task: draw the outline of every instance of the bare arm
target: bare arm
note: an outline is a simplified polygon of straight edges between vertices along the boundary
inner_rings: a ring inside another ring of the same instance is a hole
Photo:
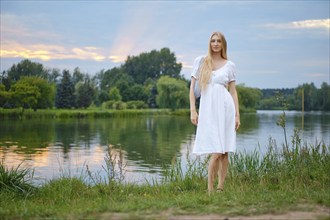
[[[191,122],[195,125],[197,125],[198,121],[198,114],[196,110],[196,104],[195,100],[196,100],[194,93],[194,89],[196,81],[197,80],[193,77],[191,78],[190,91],[189,95],[190,103],[190,111],[191,115],[190,113]]]
[[[238,97],[236,89],[235,81],[233,81],[229,83],[229,91],[232,97],[233,97],[235,108],[235,127],[236,131],[238,129],[240,125],[240,121],[239,106]]]

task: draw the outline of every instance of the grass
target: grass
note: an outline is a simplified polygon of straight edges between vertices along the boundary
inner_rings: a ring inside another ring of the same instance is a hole
[[[59,118],[63,119],[70,118],[98,118],[121,117],[133,117],[141,115],[166,115],[189,116],[191,111],[188,109],[178,109],[174,110],[168,109],[125,109],[121,110],[107,109],[98,108],[94,108],[82,109],[40,109],[36,111],[29,109],[24,109],[20,108],[12,109],[8,109],[0,108],[0,119],[29,119],[36,118],[40,119],[45,118]],[[251,109],[242,109],[241,112],[255,112],[255,110]]]
[[[301,142],[298,131],[296,130],[289,146],[283,145],[280,149],[276,144],[276,140],[270,139],[268,149],[265,155],[259,155],[258,150],[251,154],[240,153],[233,155],[230,159],[230,166],[224,192],[207,195],[207,168],[208,158],[192,160],[188,158],[187,169],[184,173],[180,160],[173,161],[172,165],[163,169],[163,179],[142,185],[123,183],[125,167],[119,158],[114,158],[110,151],[105,158],[107,166],[101,168],[107,171],[108,176],[103,179],[95,173],[91,173],[87,168],[86,175],[79,177],[63,177],[51,181],[33,190],[26,177],[30,175],[28,170],[19,168],[7,170],[1,162],[1,179],[7,179],[5,187],[1,187],[0,194],[0,215],[2,219],[64,219],[91,219],[110,218],[116,213],[122,213],[126,219],[142,219],[146,216],[153,216],[157,219],[167,212],[178,215],[182,214],[199,215],[212,213],[230,216],[245,215],[254,215],[266,213],[280,213],[285,211],[301,209],[299,204],[321,205],[330,208],[330,148],[321,142],[313,145]],[[24,186],[28,190],[16,190]],[[120,169],[115,169],[116,165]],[[12,183],[11,179],[16,179]]]
[[[143,115],[181,115],[186,116],[190,114],[189,109],[179,109],[173,111],[169,109],[135,109],[113,110],[103,110],[98,108],[92,109],[42,109],[35,111],[31,109],[27,109],[23,111],[20,109],[6,109],[0,108],[0,119],[20,119],[43,118],[60,118],[64,119],[67,118],[97,118],[120,117],[127,117]]]
[[[4,161],[0,161],[0,191],[3,192],[11,192],[27,194],[34,190],[35,186],[34,188],[30,183],[30,180],[33,179],[33,174],[34,174],[33,170],[32,170],[28,168],[20,168],[21,164],[14,168],[9,168],[5,166]]]

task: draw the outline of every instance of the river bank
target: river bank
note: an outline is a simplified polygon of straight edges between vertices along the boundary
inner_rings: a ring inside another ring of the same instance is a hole
[[[305,213],[316,213],[308,216],[323,219],[330,219],[327,215],[330,205],[330,178],[328,174],[330,166],[330,147],[322,143],[310,144],[301,142],[297,132],[288,146],[278,151],[271,144],[266,154],[261,158],[257,151],[253,154],[237,153],[231,157],[229,170],[224,192],[207,195],[207,167],[208,159],[200,160],[188,160],[187,171],[183,172],[180,161],[173,161],[172,165],[163,169],[163,177],[161,181],[148,182],[141,185],[122,182],[125,175],[125,169],[120,158],[115,159],[110,151],[105,159],[107,166],[99,169],[105,169],[109,175],[104,179],[96,172],[92,172],[86,167],[87,173],[78,177],[63,176],[57,179],[52,180],[41,186],[30,186],[24,179],[29,176],[31,170],[21,173],[19,168],[10,171],[3,162],[1,166],[0,215],[4,219],[127,219],[192,219],[222,217],[229,219],[234,219],[240,216],[261,218],[267,216],[287,216],[291,213]],[[315,214],[322,209],[319,215]],[[14,185],[12,179],[16,180]],[[22,177],[20,181],[17,177]]]

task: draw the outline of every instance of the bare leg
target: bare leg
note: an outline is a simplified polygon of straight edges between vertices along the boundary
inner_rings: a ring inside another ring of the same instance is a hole
[[[221,169],[219,169],[219,178],[218,187],[217,187],[218,189],[223,190],[224,188],[224,183],[227,173],[229,161],[228,158],[228,153],[224,153],[226,154],[222,154],[220,160],[220,164],[219,162]]]
[[[219,162],[220,154],[212,154],[211,157],[209,164],[208,171],[208,190],[210,194],[213,191],[214,187],[214,181],[219,168]]]
[[[219,164],[218,173],[218,185],[217,189],[219,189],[219,187],[221,180],[222,166],[222,153],[219,159],[219,163],[217,164]]]

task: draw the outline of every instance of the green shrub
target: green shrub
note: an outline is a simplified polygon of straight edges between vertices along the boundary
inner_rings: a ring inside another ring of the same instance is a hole
[[[125,104],[127,104],[127,109],[144,109],[148,108],[148,105],[143,101],[139,100],[135,100],[133,101],[129,101]]]
[[[111,100],[109,101],[103,102],[102,105],[102,109],[113,109],[113,104],[117,101]]]

